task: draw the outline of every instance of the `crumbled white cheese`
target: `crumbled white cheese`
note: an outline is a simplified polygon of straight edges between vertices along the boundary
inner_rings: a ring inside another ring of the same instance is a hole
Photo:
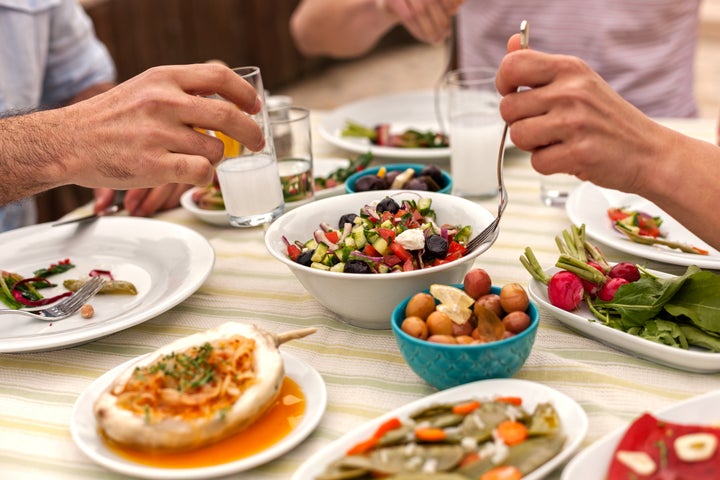
[[[423,473],[436,473],[437,471],[438,463],[437,459],[432,458],[428,458],[423,465],[422,470]]]
[[[425,244],[425,239],[424,234],[422,230],[418,228],[419,229],[409,229],[402,232],[396,236],[395,241],[407,250],[419,250],[423,248]]]

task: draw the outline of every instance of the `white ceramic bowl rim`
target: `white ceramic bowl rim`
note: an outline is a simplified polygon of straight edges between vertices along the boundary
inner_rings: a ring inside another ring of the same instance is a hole
[[[394,281],[399,277],[408,278],[426,275],[429,270],[437,272],[453,268],[459,263],[475,258],[491,247],[493,243],[488,243],[455,261],[425,269],[384,274],[352,274],[315,269],[299,264],[288,257],[281,237],[285,234],[280,232],[280,228],[293,218],[304,214],[308,211],[316,209],[330,202],[337,203],[339,198],[326,198],[299,207],[282,215],[272,223],[266,232],[265,239],[266,247],[273,256],[292,268],[299,268],[311,270],[314,274],[331,278],[343,277],[347,279],[349,274],[360,279],[367,279],[372,278],[374,282],[381,281]],[[450,202],[457,203],[460,210],[464,206],[466,210],[478,212],[487,212],[487,226],[494,218],[489,211],[467,199],[437,192],[424,192],[400,190],[388,190],[350,193],[340,198],[357,199],[357,213],[366,204],[376,200],[380,200],[386,196],[395,197],[432,198],[433,202]],[[292,243],[297,240],[304,241],[310,239],[314,230],[318,228],[321,221],[327,221],[327,219],[319,219],[318,223],[310,226],[306,237],[300,238],[285,238]],[[438,223],[447,223],[440,217]],[[472,234],[479,232],[475,227]]]

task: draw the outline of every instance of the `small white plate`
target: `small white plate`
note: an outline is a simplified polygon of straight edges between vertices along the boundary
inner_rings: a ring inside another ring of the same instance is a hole
[[[435,97],[433,91],[415,91],[368,98],[341,106],[331,112],[323,118],[319,130],[322,137],[333,145],[348,151],[358,153],[372,152],[375,156],[379,157],[418,161],[444,159],[449,158],[451,148],[398,148],[373,145],[368,139],[345,137],[340,135],[347,121],[351,120],[370,127],[384,123],[390,124],[392,133],[399,133],[410,128],[437,131],[441,130],[435,112]]]
[[[702,268],[720,269],[720,252],[701,240],[673,218],[651,202],[639,196],[599,187],[589,182],[584,182],[570,194],[566,206],[566,212],[571,221],[578,225],[585,224],[587,235],[597,241],[626,253],[656,261],[685,266],[696,265]],[[612,207],[626,207],[633,210],[642,211],[654,216],[660,216],[663,221],[661,230],[666,233],[669,240],[683,242],[709,251],[708,255],[691,254],[659,246],[644,245],[632,241],[613,229],[612,224],[607,214],[607,210]]]
[[[305,396],[306,410],[301,421],[290,434],[264,451],[243,459],[208,467],[175,469],[147,466],[124,459],[110,450],[99,436],[93,412],[93,405],[97,398],[114,380],[123,371],[139,359],[133,359],[118,366],[104,374],[89,386],[79,397],[74,405],[71,416],[71,434],[75,443],[86,455],[99,464],[115,472],[142,478],[176,480],[201,479],[212,478],[229,475],[262,465],[286,453],[298,445],[315,429],[323,415],[326,407],[327,395],[325,384],[319,373],[305,362],[295,356],[283,351],[282,355],[287,375],[299,385]]]
[[[201,187],[195,187],[184,192],[180,199],[181,206],[202,221],[212,225],[229,227],[230,226],[227,214],[225,210],[218,210],[202,209],[193,201],[192,197],[195,192],[201,189]],[[338,168],[346,168],[350,163],[349,159],[335,158],[322,158],[313,161],[313,174],[318,177],[325,177]],[[342,184],[329,188],[316,191],[314,197],[316,200],[346,193],[345,192],[345,186],[343,182]],[[298,202],[294,203],[289,203],[285,205],[285,210],[288,211],[307,202]]]
[[[438,392],[410,403],[362,425],[326,446],[307,460],[293,475],[292,480],[306,480],[315,478],[321,474],[329,464],[342,456],[344,452],[360,441],[369,438],[381,424],[394,417],[404,420],[413,413],[434,404],[455,402],[476,398],[491,398],[497,396],[518,396],[522,398],[524,407],[531,412],[538,403],[551,402],[560,417],[563,430],[567,438],[563,449],[552,459],[531,473],[523,477],[523,480],[539,480],[547,475],[564,462],[577,450],[587,433],[588,421],[585,412],[573,399],[558,391],[541,384],[524,380],[508,379],[490,379],[470,383]]]
[[[605,480],[607,471],[616,448],[628,427],[624,427],[608,434],[585,449],[569,462],[563,471],[561,480]],[[660,419],[676,423],[693,424],[705,424],[718,418],[715,413],[720,402],[720,389],[687,400],[659,411],[655,415]]]
[[[536,302],[540,308],[547,311],[565,325],[587,337],[591,338],[633,356],[646,359],[659,364],[691,372],[712,373],[720,372],[720,353],[692,348],[688,350],[672,347],[645,339],[605,325],[596,320],[583,301],[575,312],[569,312],[554,306],[549,301],[547,295],[547,287],[533,278],[529,283],[528,293],[532,300]],[[661,277],[671,276],[659,271],[647,270],[652,274]],[[551,268],[544,272],[549,276],[557,272],[558,268]]]
[[[86,277],[92,269],[108,269],[116,279],[133,282],[138,291],[137,295],[98,295],[91,300],[96,314],[88,320],[78,314],[62,320],[50,323],[24,317],[4,318],[0,326],[0,352],[27,352],[57,349],[85,343],[136,325],[167,311],[193,294],[205,281],[213,268],[215,256],[213,248],[205,238],[192,229],[160,220],[125,216],[108,216],[99,218],[89,223],[77,223],[53,227],[49,223],[34,225],[0,234],[0,268],[26,276],[38,269],[67,258],[77,267],[49,278],[59,286],[45,296],[51,296],[66,290],[62,286],[63,280]]]

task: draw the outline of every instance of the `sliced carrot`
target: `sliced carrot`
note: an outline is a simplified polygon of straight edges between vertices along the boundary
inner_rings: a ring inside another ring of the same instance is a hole
[[[481,403],[478,401],[470,401],[465,403],[454,405],[452,409],[452,413],[459,415],[466,415],[470,413],[481,406]]]
[[[379,426],[375,432],[373,438],[379,439],[383,436],[388,432],[392,430],[396,429],[402,426],[400,419],[396,417],[393,417]]]
[[[506,396],[502,397],[499,397],[495,399],[496,402],[500,402],[512,404],[513,405],[518,406],[522,405],[522,399],[521,397],[513,396]]]
[[[472,452],[465,456],[460,462],[458,466],[460,468],[464,467],[473,463],[480,460],[482,458],[480,454],[477,452]]]
[[[497,433],[504,443],[510,446],[516,445],[523,442],[527,438],[528,434],[527,427],[523,424],[519,422],[511,420],[507,420],[500,423],[497,427]]]
[[[445,440],[447,435],[443,429],[426,427],[427,428],[417,428],[414,433],[415,433],[415,437],[419,440],[427,442],[439,442]]]
[[[357,443],[346,452],[347,455],[358,455],[366,452],[373,448],[377,444],[379,439],[373,437],[361,442]]]
[[[521,472],[516,467],[509,465],[494,468],[486,472],[480,476],[479,480],[520,480],[522,476]]]

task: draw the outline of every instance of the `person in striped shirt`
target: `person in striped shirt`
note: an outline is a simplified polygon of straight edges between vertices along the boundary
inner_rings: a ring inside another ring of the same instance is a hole
[[[398,25],[404,25],[418,40],[435,44],[450,36],[453,19],[456,25],[457,62],[459,66],[498,66],[505,53],[506,39],[519,28],[522,19],[530,22],[530,47],[544,52],[572,55],[581,58],[621,95],[648,115],[656,117],[694,117],[698,112],[694,92],[694,64],[701,0],[513,0],[302,0],[291,18],[290,29],[298,49],[305,55],[344,58],[359,56],[370,51],[385,34]]]

